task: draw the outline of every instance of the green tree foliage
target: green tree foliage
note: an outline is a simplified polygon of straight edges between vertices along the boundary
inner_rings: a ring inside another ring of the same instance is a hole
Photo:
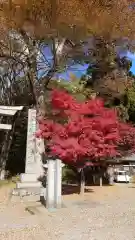
[[[135,111],[135,83],[133,83],[131,87],[126,90],[126,92],[128,100],[128,105],[127,105],[130,110],[131,111]]]
[[[67,165],[65,165],[62,169],[62,179],[63,183],[76,183],[77,181],[77,172],[75,168],[73,169]]]
[[[121,51],[127,51],[129,46],[131,45],[127,41],[126,47],[123,42],[124,41],[101,38],[95,38],[93,39],[94,43],[92,45],[91,52],[91,56],[92,57],[88,56],[87,62],[89,62],[89,66],[87,70],[87,74],[82,77],[82,80],[86,82],[85,86],[87,87],[85,88],[91,88],[99,95],[105,99],[106,103],[106,105],[111,106],[120,105],[123,101],[126,89],[130,82],[132,82],[132,77],[129,76],[129,71],[132,64],[132,62],[125,57],[121,58],[120,58],[118,54],[118,50]]]
[[[56,89],[54,88],[60,89],[64,89],[69,93],[73,95],[76,99],[80,101],[84,101],[91,98],[92,97],[96,96],[95,95],[94,91],[90,88],[86,88],[86,81],[83,81],[78,78],[73,74],[71,72],[70,77],[71,78],[67,81],[63,80],[64,79],[55,80],[55,79],[50,82],[49,87],[52,89]]]
[[[129,120],[130,120],[135,123],[135,84],[133,81],[132,87],[131,85],[128,89],[127,87],[126,94],[127,102],[127,106],[126,106],[128,110]]]

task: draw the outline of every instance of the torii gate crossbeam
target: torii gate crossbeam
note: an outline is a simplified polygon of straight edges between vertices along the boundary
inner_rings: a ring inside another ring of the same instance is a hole
[[[23,106],[6,106],[0,105],[0,115],[9,116],[14,116],[15,115],[17,111],[19,111],[23,109]],[[10,124],[1,124],[0,122],[0,130],[11,130],[12,129],[12,125]]]

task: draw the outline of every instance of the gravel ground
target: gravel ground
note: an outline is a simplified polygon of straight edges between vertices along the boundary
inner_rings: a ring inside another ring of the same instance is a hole
[[[50,240],[109,240],[135,240],[135,190],[132,186],[126,185],[122,185],[122,186],[95,188],[93,193],[89,193],[85,195],[84,200],[80,201],[79,197],[76,196],[64,199],[67,207],[61,209],[53,212],[48,212],[44,210],[43,214],[34,215],[30,215],[28,212],[24,211],[24,204],[8,204],[8,205],[0,214],[0,240],[41,240],[45,239]]]

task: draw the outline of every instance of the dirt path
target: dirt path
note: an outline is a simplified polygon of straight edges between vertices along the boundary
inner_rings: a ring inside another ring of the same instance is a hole
[[[41,240],[45,239],[50,240],[89,240],[87,239],[94,240],[131,240],[135,239],[135,230],[134,226],[135,220],[135,190],[134,186],[124,185],[123,186],[105,187],[94,187],[90,193],[85,194],[84,200],[77,195],[64,196],[65,207],[59,210],[52,212],[48,212],[42,208],[40,214],[32,215],[25,211],[25,207],[23,203],[9,203],[5,206],[3,201],[4,210],[2,210],[2,199],[4,199],[4,191],[7,198],[9,189],[4,190],[0,190],[1,213],[0,214],[0,240],[7,240]]]

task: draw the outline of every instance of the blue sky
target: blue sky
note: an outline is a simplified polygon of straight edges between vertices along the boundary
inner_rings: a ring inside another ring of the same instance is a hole
[[[130,70],[134,75],[135,73],[135,54],[131,53],[132,52],[127,52],[127,56],[131,61],[132,59],[132,66]]]
[[[38,77],[45,76],[51,67],[52,65],[52,60],[53,58],[51,50],[48,46],[44,47],[43,47],[42,51],[42,55],[39,61],[41,62],[39,63],[38,64]],[[86,73],[88,66],[88,64],[73,64],[73,65],[68,67],[68,69],[60,73],[56,73],[56,75],[54,77],[63,79],[68,80],[70,79],[70,73],[73,73],[76,77],[80,78],[82,75]],[[130,70],[131,70],[134,75],[135,73],[135,54],[134,54],[130,52],[124,52],[120,55],[123,56],[127,56],[131,61],[132,59],[132,66]]]
[[[52,60],[53,58],[51,50],[48,46],[46,47],[45,47],[40,51],[42,51],[42,55],[39,61],[41,61],[38,64],[38,77],[45,76],[47,72],[48,72],[52,65]],[[70,73],[73,73],[76,77],[80,78],[83,74],[85,74],[89,65],[87,64],[73,64],[69,66],[68,66],[67,70],[64,71],[59,73],[56,73],[55,77],[58,78],[60,77],[62,79],[69,80],[70,78]]]
[[[63,79],[68,80],[70,79],[70,73],[73,73],[76,77],[80,78],[82,75],[86,73],[88,66],[88,64],[80,65],[82,64],[75,64],[71,66],[70,66],[67,71],[66,71],[62,73],[56,74],[56,77],[59,77]]]

